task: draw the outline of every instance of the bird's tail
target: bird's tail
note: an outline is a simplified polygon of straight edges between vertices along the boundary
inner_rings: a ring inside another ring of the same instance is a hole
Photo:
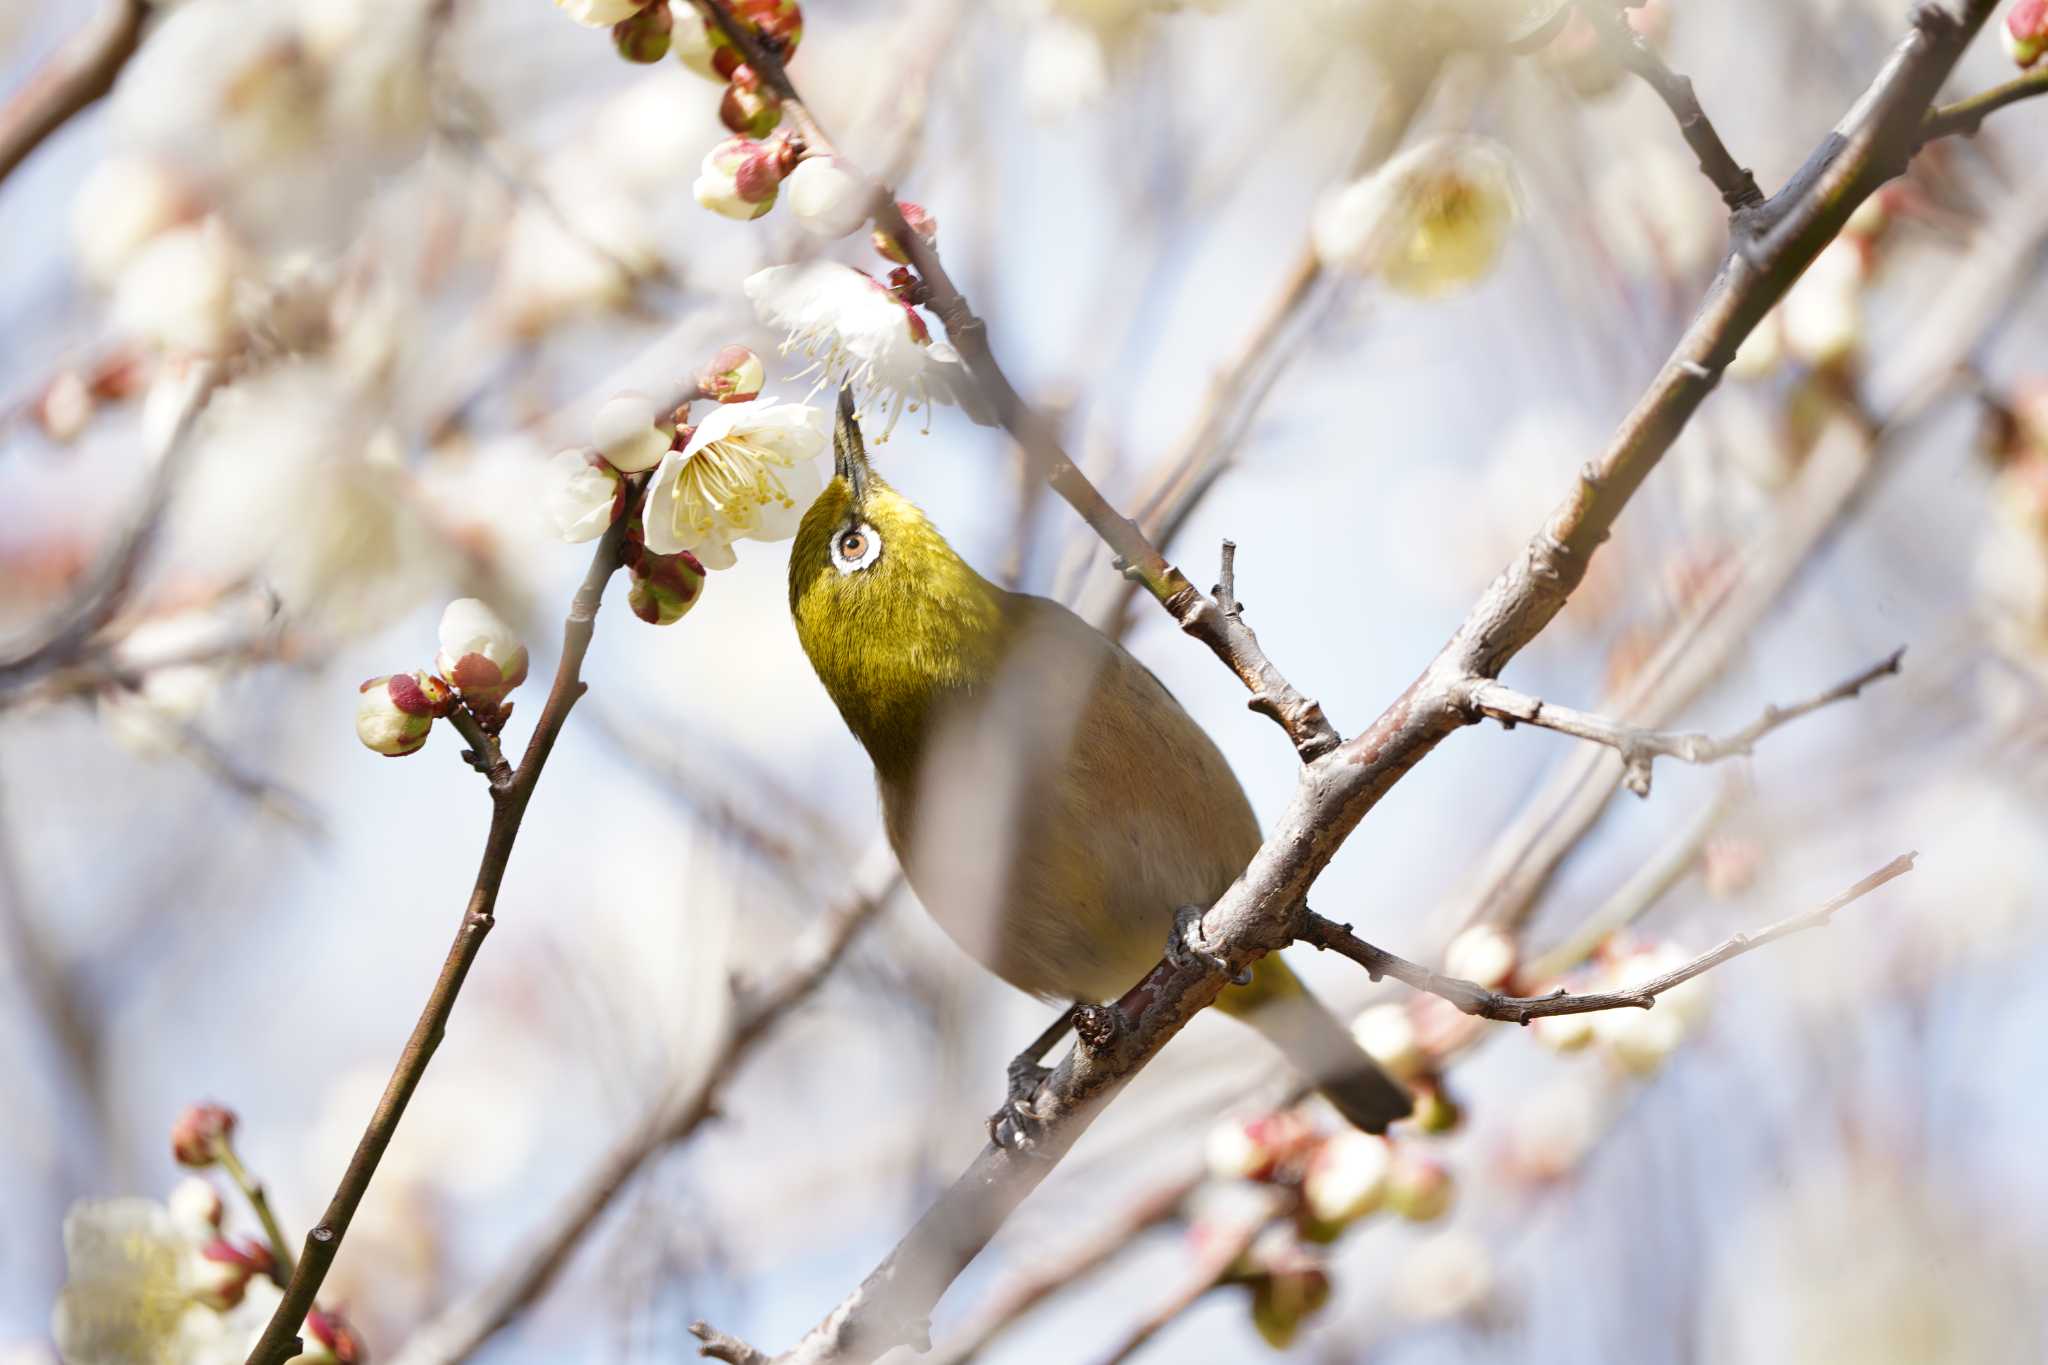
[[[1267,956],[1254,965],[1252,984],[1227,990],[1217,1005],[1262,1032],[1347,1121],[1369,1133],[1383,1133],[1390,1123],[1412,1113],[1413,1098],[1361,1048],[1344,1025],[1277,957]]]

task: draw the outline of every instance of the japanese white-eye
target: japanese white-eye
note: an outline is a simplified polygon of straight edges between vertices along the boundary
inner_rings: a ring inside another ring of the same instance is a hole
[[[1262,842],[1253,809],[1218,748],[1156,677],[1130,653],[1057,602],[999,588],[966,564],[925,516],[870,468],[848,395],[842,393],[835,438],[835,476],[803,517],[789,562],[790,605],[800,641],[824,687],[874,763],[886,832],[921,902],[960,947],[1013,986],[1051,1001],[1106,1002],[1135,985],[1162,956],[1179,909],[1210,906],[1241,872]],[[1411,1101],[1276,955],[1257,961],[1248,984],[1227,987],[1217,1005],[1263,1032],[1351,1123],[1374,1133],[1410,1112]]]

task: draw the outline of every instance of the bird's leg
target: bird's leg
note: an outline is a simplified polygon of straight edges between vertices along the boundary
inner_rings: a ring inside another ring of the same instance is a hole
[[[1176,967],[1197,967],[1226,977],[1235,985],[1246,985],[1251,979],[1250,969],[1233,969],[1228,962],[1210,948],[1202,931],[1202,920],[1207,907],[1190,904],[1175,911],[1173,931],[1169,936],[1166,952],[1167,959]]]
[[[1044,1057],[1072,1027],[1080,1004],[1068,1006],[1023,1052],[1012,1059],[1007,1068],[1007,1095],[1004,1104],[986,1120],[990,1141],[1000,1147],[1022,1151],[1032,1146],[1039,1123],[1032,1104],[1038,1090],[1051,1071],[1041,1063]]]

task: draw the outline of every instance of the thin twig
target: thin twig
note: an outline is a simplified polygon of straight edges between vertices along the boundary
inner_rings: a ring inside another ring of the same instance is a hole
[[[1720,193],[1731,213],[1763,205],[1765,199],[1751,171],[1735,162],[1701,105],[1689,78],[1673,70],[1621,15],[1613,0],[1579,0],[1578,9],[1594,27],[1607,52],[1651,87],[1672,113],[1683,136],[1698,158],[1700,169]]]
[[[504,782],[491,782],[492,817],[477,878],[457,933],[409,1039],[321,1221],[308,1232],[296,1272],[248,1359],[248,1365],[280,1365],[299,1351],[298,1333],[409,1101],[440,1042],[464,980],[495,920],[496,902],[526,809],[554,744],[575,703],[587,688],[580,675],[605,587],[618,566],[629,518],[620,516],[598,542],[588,572],[573,599],[564,628],[563,649],[554,680],[519,765]]]
[[[1904,652],[1902,647],[1880,662],[1817,695],[1788,706],[1768,705],[1754,722],[1720,738],[1697,732],[1666,732],[1647,729],[1592,713],[1548,703],[1489,679],[1478,682],[1470,691],[1471,705],[1508,728],[1522,723],[1588,740],[1614,749],[1624,761],[1624,784],[1639,797],[1650,793],[1652,761],[1659,757],[1672,757],[1691,764],[1706,765],[1753,753],[1756,742],[1781,726],[1833,703],[1855,698],[1873,681],[1899,672]]]
[[[1344,956],[1362,965],[1374,981],[1388,975],[1424,992],[1446,999],[1464,1013],[1482,1018],[1525,1025],[1537,1018],[1627,1008],[1652,1008],[1657,996],[1729,960],[1797,932],[1826,925],[1837,911],[1913,868],[1916,852],[1900,856],[1821,906],[1785,918],[1753,934],[1737,934],[1680,967],[1631,988],[1617,992],[1570,994],[1562,990],[1538,997],[1514,997],[1495,992],[1468,980],[1445,976],[1357,938],[1349,927],[1312,914],[1300,940]]]
[[[1102,1361],[1102,1365],[1123,1365],[1167,1326],[1225,1281],[1232,1269],[1254,1243],[1269,1220],[1262,1217],[1248,1217],[1234,1223],[1213,1228],[1211,1237],[1201,1245],[1192,1270],[1166,1301],[1159,1305]]]
[[[1951,135],[1975,135],[1988,115],[2011,104],[2033,97],[2048,94],[2048,62],[2044,62],[2028,73],[1978,94],[1932,111],[1923,125],[1922,143]]]
[[[254,1211],[264,1231],[279,1270],[287,1280],[294,1274],[295,1265],[291,1249],[272,1208],[263,1184],[251,1175],[227,1138],[222,1138],[218,1150],[221,1164]]]
[[[0,181],[5,178],[47,138],[70,119],[108,93],[117,75],[140,45],[144,23],[152,6],[145,0],[109,0],[86,28],[63,43],[0,109]]]

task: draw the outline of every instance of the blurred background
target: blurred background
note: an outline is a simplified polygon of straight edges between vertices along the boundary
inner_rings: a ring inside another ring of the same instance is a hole
[[[1477,1026],[1300,949],[1289,960],[1459,1114],[1395,1143],[1431,1189],[1311,1244],[1268,1215],[1292,1188],[1229,1177],[1230,1134],[1286,1100],[1292,1083],[1251,1033],[1202,1017],[1141,1076],[945,1298],[933,1333],[950,1360],[1107,1361],[1157,1316],[1136,1360],[1285,1358],[1306,1361],[2038,1361],[2048,1349],[2048,992],[2041,906],[2048,648],[2047,102],[2043,101],[1930,147],[1808,274],[1637,496],[1581,592],[1508,677],[1543,698],[1688,728],[1731,729],[1908,647],[1904,672],[1712,769],[1660,763],[1649,800],[1618,790],[1619,763],[1562,735],[1484,725],[1453,737],[1370,814],[1316,887],[1315,906],[1393,951],[1530,988],[1617,980],[1819,903],[1908,849],[1920,865],[1837,920],[1713,972],[1689,1005],[1573,1031]],[[71,659],[0,689],[0,1361],[46,1362],[73,1201],[171,1192],[170,1125],[195,1100],[223,1102],[294,1240],[319,1216],[424,999],[468,895],[490,809],[451,732],[401,764],[375,758],[350,733],[361,679],[430,665],[442,605],[480,595],[526,631],[534,666],[507,737],[523,745],[587,551],[560,543],[540,508],[539,471],[617,390],[675,391],[723,344],[756,348],[780,397],[808,390],[739,289],[754,269],[820,254],[883,273],[864,236],[820,244],[779,211],[745,224],[700,209],[690,186],[720,127],[718,88],[671,59],[638,66],[540,0],[194,0],[157,6],[110,96],[48,138],[0,184],[0,638],[29,638],[138,518],[158,530],[118,616]],[[1250,620],[1279,666],[1352,733],[1406,686],[1656,373],[1725,248],[1724,212],[1663,108],[1575,18],[1537,51],[1423,52],[1395,4],[809,3],[792,74],[844,152],[924,205],[1005,366],[1120,508],[1145,513],[1199,584],[1229,535]],[[780,1350],[842,1297],[980,1148],[1008,1060],[1053,1014],[980,970],[896,890],[809,992],[734,1052],[731,980],[787,981],[794,953],[888,871],[862,867],[879,829],[869,765],[811,674],[787,619],[783,545],[748,542],[683,622],[651,629],[612,584],[574,712],[530,809],[486,948],[324,1290],[381,1360],[658,1361],[692,1356],[694,1317]],[[1295,757],[1226,671],[1142,599],[1122,613],[1107,553],[1062,503],[1024,489],[1005,439],[943,407],[906,416],[874,458],[983,572],[1101,613],[1211,731],[1269,823],[1291,795]],[[1775,190],[1848,107],[1905,28],[1904,0],[1673,0],[1629,19],[1694,84],[1736,157]],[[1429,296],[1317,261],[1311,222],[1374,153],[1452,131],[1493,138],[1512,165],[1520,219],[1483,279]],[[261,337],[165,489],[152,464],[204,355]],[[17,90],[80,25],[74,6],[0,8],[0,73]],[[2015,74],[1988,31],[1949,83],[1951,100]],[[526,1304],[491,1294],[552,1244],[566,1257]],[[1276,1323],[1284,1276],[1328,1279],[1329,1302]],[[717,1112],[670,1143],[659,1129],[711,1076]],[[1216,1248],[1248,1244],[1238,1283],[1217,1286]],[[1041,1280],[1055,1290],[1013,1320],[1004,1305]]]

